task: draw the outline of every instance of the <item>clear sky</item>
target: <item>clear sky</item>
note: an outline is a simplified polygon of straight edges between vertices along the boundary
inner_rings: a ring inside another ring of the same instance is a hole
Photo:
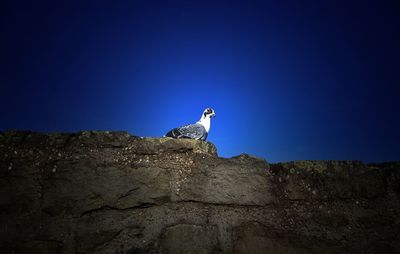
[[[13,1],[2,8],[2,40],[0,107],[0,130],[19,129],[50,132],[88,130],[125,130],[134,135],[161,137],[171,128],[197,121],[205,107],[213,107],[217,115],[212,122],[208,140],[216,145],[220,155],[226,157],[247,153],[262,157],[271,162],[305,159],[351,159],[376,162],[400,159],[400,1],[150,1]]]

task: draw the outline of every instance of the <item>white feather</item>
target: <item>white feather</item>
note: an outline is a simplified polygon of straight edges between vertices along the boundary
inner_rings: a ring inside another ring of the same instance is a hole
[[[201,124],[202,125],[203,125],[207,132],[208,133],[210,129],[210,121],[211,123],[210,115],[203,116],[205,115],[203,114],[201,118],[197,123]]]

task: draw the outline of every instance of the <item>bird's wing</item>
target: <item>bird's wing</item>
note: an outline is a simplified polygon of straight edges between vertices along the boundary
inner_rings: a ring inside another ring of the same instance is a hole
[[[180,137],[178,138],[183,138],[200,139],[204,140],[204,137],[206,137],[207,133],[203,125],[196,123],[197,124],[192,124],[176,128],[176,131],[180,133]]]

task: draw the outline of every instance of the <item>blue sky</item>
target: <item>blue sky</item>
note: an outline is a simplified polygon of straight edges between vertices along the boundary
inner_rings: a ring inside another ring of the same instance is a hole
[[[217,114],[212,123],[208,140],[216,145],[221,156],[227,157],[247,153],[262,157],[272,162],[305,159],[351,159],[375,162],[400,159],[400,87],[400,14],[399,2],[393,1],[360,2],[320,1],[210,1],[81,1],[15,1],[5,8],[2,20],[4,26],[0,112],[0,129],[18,129],[51,132],[58,131],[99,130],[125,130],[134,135],[158,137],[163,135],[171,128],[197,121],[205,107],[213,107]]]

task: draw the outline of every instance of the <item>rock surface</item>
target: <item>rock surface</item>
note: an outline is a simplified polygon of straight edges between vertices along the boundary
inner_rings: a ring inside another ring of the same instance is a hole
[[[123,132],[106,132],[87,131],[73,134],[44,134],[28,132],[0,132],[0,249],[2,253],[400,253],[400,163],[366,164],[354,161],[301,161],[273,164],[269,164],[264,160],[244,154],[228,159],[218,157],[215,146],[208,142],[162,138],[139,138]]]

